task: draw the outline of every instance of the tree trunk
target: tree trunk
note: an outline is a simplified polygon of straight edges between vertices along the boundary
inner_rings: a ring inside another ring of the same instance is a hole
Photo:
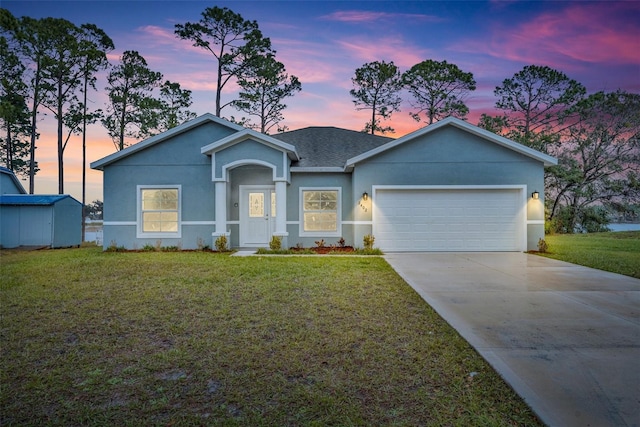
[[[31,126],[30,145],[29,149],[30,153],[29,170],[29,194],[34,194],[35,178],[35,160],[37,120],[37,113],[39,93],[39,84],[40,79],[39,72],[36,72],[34,83],[35,86],[33,102],[31,114]]]
[[[63,144],[63,116],[62,93],[62,87],[59,83],[58,90],[58,97],[57,114],[58,124],[57,128],[58,150],[58,177],[59,183],[58,188],[59,194],[64,194],[64,181],[63,158],[63,153],[64,149]]]
[[[87,101],[88,79],[88,71],[85,70],[84,81],[83,110],[83,118],[82,141],[82,213],[81,218],[82,222],[81,227],[82,232],[81,236],[81,241],[84,242],[85,240],[85,210],[86,202],[85,198],[86,194],[86,138],[87,116]]]
[[[11,170],[13,171],[13,152],[11,132],[11,126],[8,122],[7,125],[6,148],[6,167]]]

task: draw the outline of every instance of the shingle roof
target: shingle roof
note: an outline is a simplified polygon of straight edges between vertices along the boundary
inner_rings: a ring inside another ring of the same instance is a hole
[[[335,127],[310,127],[301,129],[272,135],[272,137],[295,146],[300,158],[299,162],[293,162],[292,167],[344,167],[346,160],[383,145],[394,139]]]
[[[0,205],[15,205],[50,206],[66,198],[72,198],[68,195],[30,195],[26,194],[10,195],[4,194],[6,195],[0,195]]]

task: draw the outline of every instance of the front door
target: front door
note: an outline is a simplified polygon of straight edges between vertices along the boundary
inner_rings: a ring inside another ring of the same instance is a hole
[[[267,247],[275,228],[275,195],[274,186],[240,186],[240,246],[259,247]]]

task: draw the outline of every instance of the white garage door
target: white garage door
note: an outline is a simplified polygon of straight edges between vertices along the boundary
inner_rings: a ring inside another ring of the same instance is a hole
[[[373,231],[375,238],[375,245],[386,251],[523,251],[523,229],[524,225],[521,189],[378,189],[375,193],[373,203]]]

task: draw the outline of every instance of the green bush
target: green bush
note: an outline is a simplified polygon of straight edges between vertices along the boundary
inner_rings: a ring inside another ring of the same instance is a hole
[[[269,244],[270,249],[273,251],[277,251],[281,250],[282,246],[282,237],[280,236],[273,235]]]
[[[216,250],[220,252],[224,252],[228,250],[228,240],[226,236],[227,235],[221,235],[215,240],[215,244]]]
[[[538,249],[540,253],[546,253],[548,250],[548,245],[546,241],[544,239],[540,238],[538,242]]]
[[[375,238],[373,235],[369,234],[368,234],[363,237],[364,248],[365,250],[369,250],[373,249]]]

